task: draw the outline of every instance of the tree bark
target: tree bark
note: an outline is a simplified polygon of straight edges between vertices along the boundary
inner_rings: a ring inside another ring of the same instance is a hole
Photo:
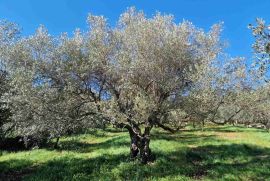
[[[131,159],[136,159],[136,158],[140,159],[141,163],[146,164],[154,160],[154,157],[152,153],[151,154],[150,143],[150,132],[153,126],[153,122],[152,117],[149,117],[148,123],[146,126],[143,134],[142,135],[141,130],[138,125],[134,124],[131,120],[128,120],[132,125],[121,123],[116,126],[120,128],[125,128],[128,130],[130,137],[131,141],[130,142],[130,155]]]
[[[147,164],[149,162],[153,161],[153,156],[151,152],[150,145],[150,139],[149,135],[146,135],[142,138],[141,143],[140,151],[141,163],[143,164]]]
[[[131,142],[130,149],[130,155],[131,159],[134,159],[138,157],[139,150],[139,146],[140,138],[134,133],[130,133]]]
[[[154,160],[154,157],[151,151],[150,146],[150,134],[144,135],[138,135],[135,133],[130,133],[131,144],[130,145],[130,156],[133,160],[137,158],[141,161],[142,164],[146,164]]]
[[[154,123],[158,122],[157,118],[155,113],[154,113],[148,117],[147,123],[143,134],[141,138],[140,152],[141,162],[143,164],[147,164],[148,162],[152,162],[154,159],[154,157],[152,153],[151,154],[150,143],[150,132],[152,128]]]
[[[58,137],[57,136],[56,141],[54,145],[54,149],[58,149],[59,147],[59,145],[58,145],[60,137]]]

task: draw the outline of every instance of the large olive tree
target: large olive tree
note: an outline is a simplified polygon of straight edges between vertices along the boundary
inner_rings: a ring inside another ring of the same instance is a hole
[[[206,33],[196,27],[189,22],[185,21],[179,24],[174,23],[172,15],[162,15],[158,12],[153,18],[147,18],[142,11],[137,12],[133,7],[126,12],[122,14],[116,27],[110,28],[103,17],[90,16],[91,34],[95,39],[93,43],[96,49],[95,58],[101,62],[103,68],[99,77],[101,83],[104,79],[104,85],[110,96],[103,108],[110,121],[119,127],[128,129],[131,140],[130,152],[132,157],[140,156],[142,162],[146,163],[152,159],[150,145],[151,131],[154,126],[173,132],[177,129],[178,124],[181,120],[177,119],[181,111],[181,106],[183,98],[188,92],[189,85],[193,83],[194,75],[197,74],[200,66],[207,66],[216,58],[221,49],[221,45],[219,37],[220,29],[220,25],[214,25],[209,33]]]
[[[13,40],[8,44],[2,57],[7,63],[12,80],[10,84],[12,88],[5,97],[12,112],[18,131],[24,134],[43,134],[58,137],[76,128],[108,123],[120,128],[127,128],[131,139],[130,152],[132,158],[139,157],[144,164],[153,159],[150,147],[151,131],[153,127],[159,127],[174,133],[181,125],[183,114],[182,109],[185,97],[189,96],[190,86],[196,86],[202,70],[206,70],[217,57],[222,48],[220,40],[220,25],[214,25],[208,33],[185,21],[176,25],[172,16],[158,13],[151,18],[147,18],[142,11],[136,11],[135,8],[130,8],[120,16],[118,23],[115,27],[110,27],[104,17],[89,15],[88,20],[89,30],[83,34],[77,29],[71,37],[64,34],[59,37],[53,37],[41,26],[33,36]]]

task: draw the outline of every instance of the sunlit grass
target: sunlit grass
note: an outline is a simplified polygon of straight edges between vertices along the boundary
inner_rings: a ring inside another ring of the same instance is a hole
[[[213,126],[209,126],[203,130],[199,130],[188,129],[172,135],[160,130],[155,130],[152,136],[151,147],[156,156],[156,161],[147,165],[142,165],[138,162],[129,160],[129,138],[127,132],[119,132],[112,129],[108,132],[99,130],[79,135],[60,138],[60,148],[56,150],[49,148],[38,149],[29,151],[11,152],[4,151],[0,159],[0,169],[1,173],[0,178],[16,178],[26,180],[134,180],[194,180],[198,179],[207,180],[266,180],[270,178],[270,134],[263,130],[226,126],[221,127]]]

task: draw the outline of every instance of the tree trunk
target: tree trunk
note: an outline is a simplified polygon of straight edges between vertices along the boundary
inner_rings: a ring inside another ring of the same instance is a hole
[[[146,163],[150,162],[154,160],[153,157],[152,152],[151,154],[150,143],[150,137],[148,136],[144,136],[141,141],[140,150],[141,163],[144,164],[148,164]]]
[[[148,119],[148,123],[147,123],[143,134],[142,135],[141,130],[138,125],[137,125],[133,123],[132,127],[130,126],[125,125],[126,128],[128,129],[131,140],[130,151],[130,155],[132,159],[139,158],[141,161],[141,163],[146,164],[149,162],[155,160],[152,158],[154,158],[151,152],[150,146],[150,132],[153,126],[153,119],[156,118],[155,115],[151,115]],[[129,122],[132,122],[132,120],[129,120]]]
[[[139,142],[140,142],[139,138],[136,134],[132,133],[130,133],[131,142],[130,149],[130,155],[131,159],[135,159],[138,155],[139,151]]]
[[[202,126],[201,130],[204,131],[205,124],[205,120],[203,118],[202,121]]]
[[[154,160],[154,157],[151,151],[150,146],[150,137],[148,136],[140,136],[140,137],[135,134],[131,134],[130,136],[131,140],[130,151],[130,155],[131,159],[136,159],[136,158],[140,159],[140,160],[142,164],[146,164]]]
[[[192,122],[192,123],[194,130],[196,128],[195,121],[194,119]]]
[[[57,137],[56,141],[54,145],[54,149],[60,148],[58,146],[60,145],[58,145],[60,137]]]

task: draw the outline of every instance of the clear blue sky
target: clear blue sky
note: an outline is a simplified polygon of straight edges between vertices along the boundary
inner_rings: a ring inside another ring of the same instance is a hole
[[[50,34],[57,35],[61,32],[66,32],[71,33],[77,27],[82,29],[86,29],[86,16],[90,12],[96,15],[103,15],[107,17],[111,25],[114,25],[119,16],[127,7],[134,6],[138,9],[143,9],[148,16],[152,15],[157,11],[164,13],[169,13],[175,16],[176,22],[180,22],[184,19],[192,21],[195,25],[204,29],[208,30],[211,25],[224,20],[224,26],[223,39],[227,40],[230,45],[226,51],[233,56],[244,56],[250,58],[252,50],[251,47],[253,40],[250,30],[247,29],[247,25],[254,22],[256,17],[262,17],[270,23],[270,1],[266,0],[162,0],[138,0],[134,1],[120,0],[45,0],[0,0],[0,19],[6,19],[18,23],[23,29],[23,34],[26,35],[32,34],[37,27],[41,24],[45,25],[48,29]]]

